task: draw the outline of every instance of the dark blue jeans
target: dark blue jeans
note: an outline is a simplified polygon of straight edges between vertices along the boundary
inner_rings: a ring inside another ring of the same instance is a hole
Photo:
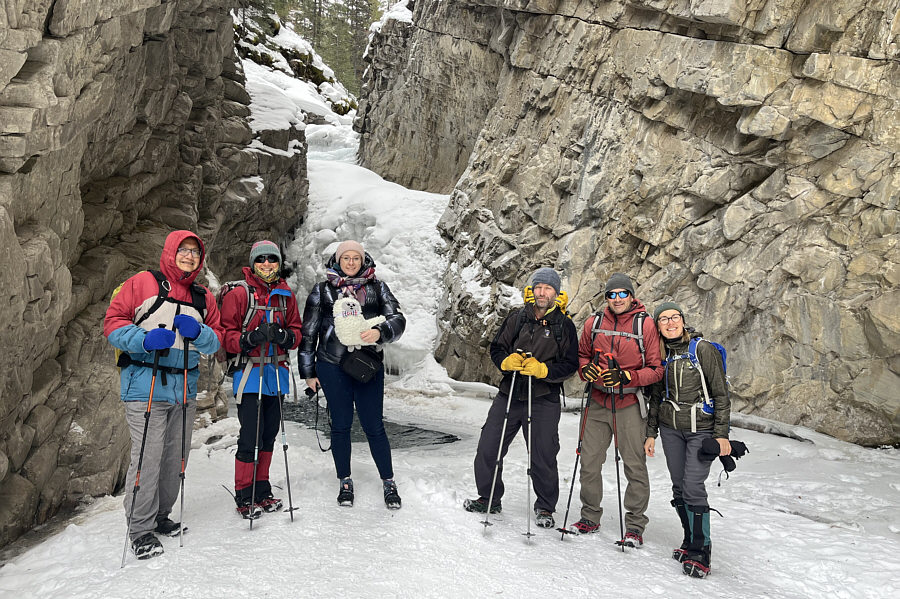
[[[384,374],[383,367],[369,383],[361,383],[346,375],[338,365],[328,363],[320,360],[316,365],[318,379],[325,394],[331,417],[331,450],[338,478],[350,477],[351,438],[350,434],[355,406],[360,423],[367,438],[371,453],[382,479],[393,478],[393,472],[390,445],[383,423],[383,408]]]

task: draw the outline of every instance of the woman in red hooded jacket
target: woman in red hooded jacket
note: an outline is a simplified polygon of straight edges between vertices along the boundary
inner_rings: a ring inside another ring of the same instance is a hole
[[[139,560],[163,554],[163,547],[155,534],[172,535],[181,533],[181,523],[172,521],[169,516],[179,492],[179,478],[188,456],[185,450],[190,448],[191,424],[195,416],[199,356],[217,352],[222,335],[219,312],[213,294],[195,281],[205,259],[205,250],[200,239],[192,231],[180,230],[168,234],[160,259],[160,272],[143,271],[126,280],[114,295],[104,319],[104,334],[112,345],[123,353],[119,356],[121,395],[131,436],[131,462],[127,473],[126,488],[135,490],[125,494],[125,506],[132,549]]]
[[[269,472],[275,440],[281,418],[281,397],[289,391],[288,350],[296,348],[301,341],[301,320],[296,299],[281,274],[282,257],[277,245],[264,239],[253,244],[250,254],[250,266],[243,268],[244,280],[226,293],[222,299],[222,325],[225,330],[224,346],[227,352],[239,354],[239,366],[232,375],[240,428],[235,463],[235,496],[238,513],[249,519],[258,518],[262,511],[271,512],[282,508],[282,500],[274,497],[269,480]]]

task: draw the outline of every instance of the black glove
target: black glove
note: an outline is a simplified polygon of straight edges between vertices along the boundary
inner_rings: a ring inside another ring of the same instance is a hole
[[[271,342],[276,344],[286,350],[293,346],[295,339],[293,332],[289,329],[282,328],[278,323],[271,323],[268,327],[268,340]]]
[[[240,339],[240,343],[242,350],[246,353],[248,353],[263,343],[267,341],[269,328],[268,323],[263,322],[255,329],[243,333]]]
[[[698,458],[705,461],[712,461],[718,456],[726,472],[732,472],[736,467],[735,458],[739,459],[749,452],[745,444],[739,441],[730,441],[731,447],[731,454],[720,457],[720,448],[718,442],[715,438],[708,438],[703,440]]]

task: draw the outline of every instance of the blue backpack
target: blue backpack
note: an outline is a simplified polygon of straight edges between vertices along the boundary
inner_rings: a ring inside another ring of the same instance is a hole
[[[666,398],[669,398],[668,369],[668,364],[677,360],[684,359],[688,359],[693,367],[699,372],[700,376],[703,393],[703,402],[697,402],[702,412],[711,416],[714,412],[714,402],[708,391],[704,374],[699,360],[697,356],[697,346],[700,341],[705,341],[713,346],[720,353],[723,370],[726,376],[726,393],[730,386],[730,381],[727,374],[727,351],[722,345],[699,337],[695,337],[690,340],[687,353],[674,356],[662,362],[666,370],[664,376],[666,383]]]

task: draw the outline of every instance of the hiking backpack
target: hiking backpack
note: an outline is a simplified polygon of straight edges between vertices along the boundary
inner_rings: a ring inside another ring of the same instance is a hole
[[[245,333],[250,322],[255,312],[268,309],[259,304],[251,287],[245,280],[236,280],[223,283],[216,294],[216,302],[221,313],[224,298],[229,292],[238,287],[242,287],[247,295],[248,300],[247,309],[241,324],[241,336]],[[225,346],[221,344],[215,355],[217,360],[222,366],[225,375],[233,375],[235,371],[244,369],[244,365],[241,359],[241,354],[226,351]],[[274,311],[285,311],[287,307],[283,305],[267,308]]]
[[[149,270],[158,283],[158,294],[153,304],[138,318],[133,322],[138,327],[167,301],[179,305],[188,305],[194,308],[201,316],[201,320],[205,319],[206,313],[206,290],[203,286],[192,282],[190,288],[191,298],[190,302],[172,299],[168,297],[171,286],[164,274],[157,270]],[[116,366],[121,369],[132,363],[141,365],[144,363],[134,362],[127,353],[115,348]],[[119,284],[112,292],[110,302],[118,295],[127,280]]]

